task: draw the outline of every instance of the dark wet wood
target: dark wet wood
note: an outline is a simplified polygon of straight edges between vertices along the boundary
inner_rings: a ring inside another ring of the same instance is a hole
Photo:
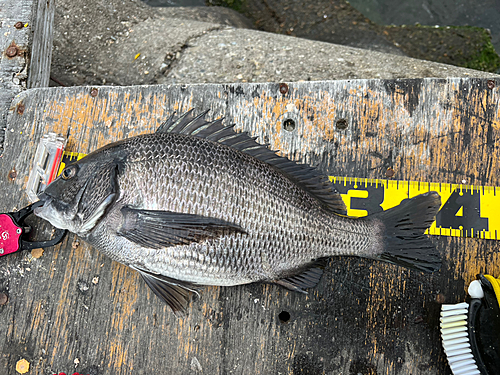
[[[21,357],[31,362],[31,374],[71,373],[100,374],[402,374],[449,374],[441,348],[438,321],[440,302],[455,303],[465,299],[464,288],[479,272],[500,275],[499,241],[438,237],[432,238],[443,255],[443,269],[432,276],[363,258],[333,258],[318,286],[305,296],[273,285],[254,285],[226,288],[210,287],[203,291],[199,300],[192,302],[187,319],[177,319],[147,288],[136,272],[109,260],[71,234],[61,245],[46,250],[41,258],[34,259],[29,252],[0,258],[0,290],[9,294],[9,302],[0,308],[0,366],[6,374],[15,374],[15,364]],[[500,145],[499,90],[481,79],[427,79],[394,81],[373,80],[289,83],[289,92],[281,95],[278,84],[252,84],[132,87],[101,87],[96,97],[90,96],[91,88],[39,89],[25,91],[15,99],[10,111],[5,151],[0,161],[0,209],[8,210],[28,204],[25,189],[37,142],[48,130],[70,135],[68,149],[87,153],[109,142],[140,133],[151,132],[174,111],[211,109],[210,118],[225,117],[226,125],[235,122],[238,130],[247,130],[283,154],[318,166],[331,175],[384,178],[389,167],[395,171],[394,179],[475,184],[500,186],[498,150]],[[7,174],[13,167],[18,174],[14,182],[8,181]],[[283,122],[292,119],[296,127],[286,131]],[[282,312],[288,312],[291,318],[285,322],[279,319]],[[14,109],[22,104],[26,108],[21,115]],[[38,235],[48,231],[38,227]]]

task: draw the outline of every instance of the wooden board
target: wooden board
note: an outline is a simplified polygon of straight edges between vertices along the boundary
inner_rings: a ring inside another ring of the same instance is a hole
[[[13,97],[27,88],[47,87],[49,82],[52,45],[52,35],[53,17],[55,6],[55,0],[1,0],[0,5],[0,150],[2,149],[4,136],[3,131],[6,125],[6,115]]]
[[[37,88],[49,86],[52,51],[54,14],[56,0],[39,0],[32,3],[37,7],[33,12],[32,21],[34,24],[32,28],[33,35],[31,45],[29,65],[28,88]]]
[[[140,374],[449,374],[441,347],[438,326],[440,302],[455,303],[465,299],[465,286],[480,272],[500,275],[499,241],[440,237],[432,238],[443,255],[442,271],[429,275],[365,259],[350,257],[332,259],[318,287],[305,296],[276,286],[259,284],[228,288],[210,287],[203,291],[200,299],[191,304],[188,318],[178,319],[146,287],[135,272],[111,261],[70,234],[62,244],[46,250],[39,260],[26,253],[0,258],[0,290],[9,294],[9,302],[0,308],[0,369],[14,375],[16,362],[23,357],[31,363],[30,373]],[[0,161],[0,209],[9,211],[28,204],[25,189],[37,141],[48,130],[70,135],[67,149],[86,153],[117,139],[155,130],[173,111],[210,109],[209,118],[226,117],[225,124],[237,123],[236,129],[248,131],[288,157],[318,166],[330,175],[385,178],[388,167],[394,169],[396,179],[500,186],[499,164],[500,128],[498,81],[475,79],[427,79],[419,80],[366,80],[288,83],[287,88],[278,84],[252,84],[122,87],[99,87],[92,97],[90,87],[28,90],[17,97],[11,107],[4,153]],[[283,310],[291,315],[287,323],[279,320]],[[11,182],[6,175],[14,168],[18,177]],[[22,105],[25,109],[22,115],[15,109]],[[41,225],[36,233],[46,232]]]

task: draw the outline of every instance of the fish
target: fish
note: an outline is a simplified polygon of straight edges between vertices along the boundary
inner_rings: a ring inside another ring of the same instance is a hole
[[[260,282],[274,283],[294,291],[303,292],[317,285],[330,257],[346,255],[377,259],[426,272],[435,272],[441,265],[440,253],[424,232],[434,220],[441,203],[439,193],[431,192],[405,200],[397,207],[362,218],[347,217],[344,201],[327,176],[310,166],[289,160],[257,142],[245,132],[235,132],[234,126],[224,126],[222,119],[206,120],[207,111],[197,115],[191,110],[177,117],[173,115],[153,133],[140,135],[111,143],[66,166],[59,176],[38,196],[43,205],[35,209],[35,215],[50,222],[55,227],[69,230],[106,255],[140,273],[145,282],[158,297],[168,304],[176,315],[185,316],[192,296],[208,285],[225,287]]]

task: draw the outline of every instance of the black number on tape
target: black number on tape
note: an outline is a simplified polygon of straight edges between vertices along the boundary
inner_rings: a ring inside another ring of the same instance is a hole
[[[456,189],[445,203],[436,216],[436,227],[459,229],[462,229],[467,232],[472,230],[476,231],[489,230],[489,225],[488,218],[481,217],[480,212],[480,194],[478,193],[473,194],[469,189],[462,189],[462,195],[460,195],[460,190]]]
[[[364,198],[356,197],[350,197],[350,209],[366,210],[369,216],[370,215],[384,210],[381,206],[384,200],[384,187],[381,185],[377,187],[375,186],[359,186],[359,188],[354,188],[355,184],[354,182],[350,183],[347,183],[345,187],[343,183],[334,184],[335,188],[342,194],[348,194],[349,190],[364,191],[368,191],[368,197]]]

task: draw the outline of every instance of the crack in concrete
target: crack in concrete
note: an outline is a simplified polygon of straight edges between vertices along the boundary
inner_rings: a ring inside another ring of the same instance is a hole
[[[162,66],[160,70],[161,74],[165,76],[169,75],[175,67],[177,67],[184,52],[189,46],[190,42],[207,35],[212,32],[219,31],[230,28],[223,25],[217,25],[204,30],[200,33],[191,36],[186,39],[183,44],[178,46],[175,50],[169,51],[166,55]]]

